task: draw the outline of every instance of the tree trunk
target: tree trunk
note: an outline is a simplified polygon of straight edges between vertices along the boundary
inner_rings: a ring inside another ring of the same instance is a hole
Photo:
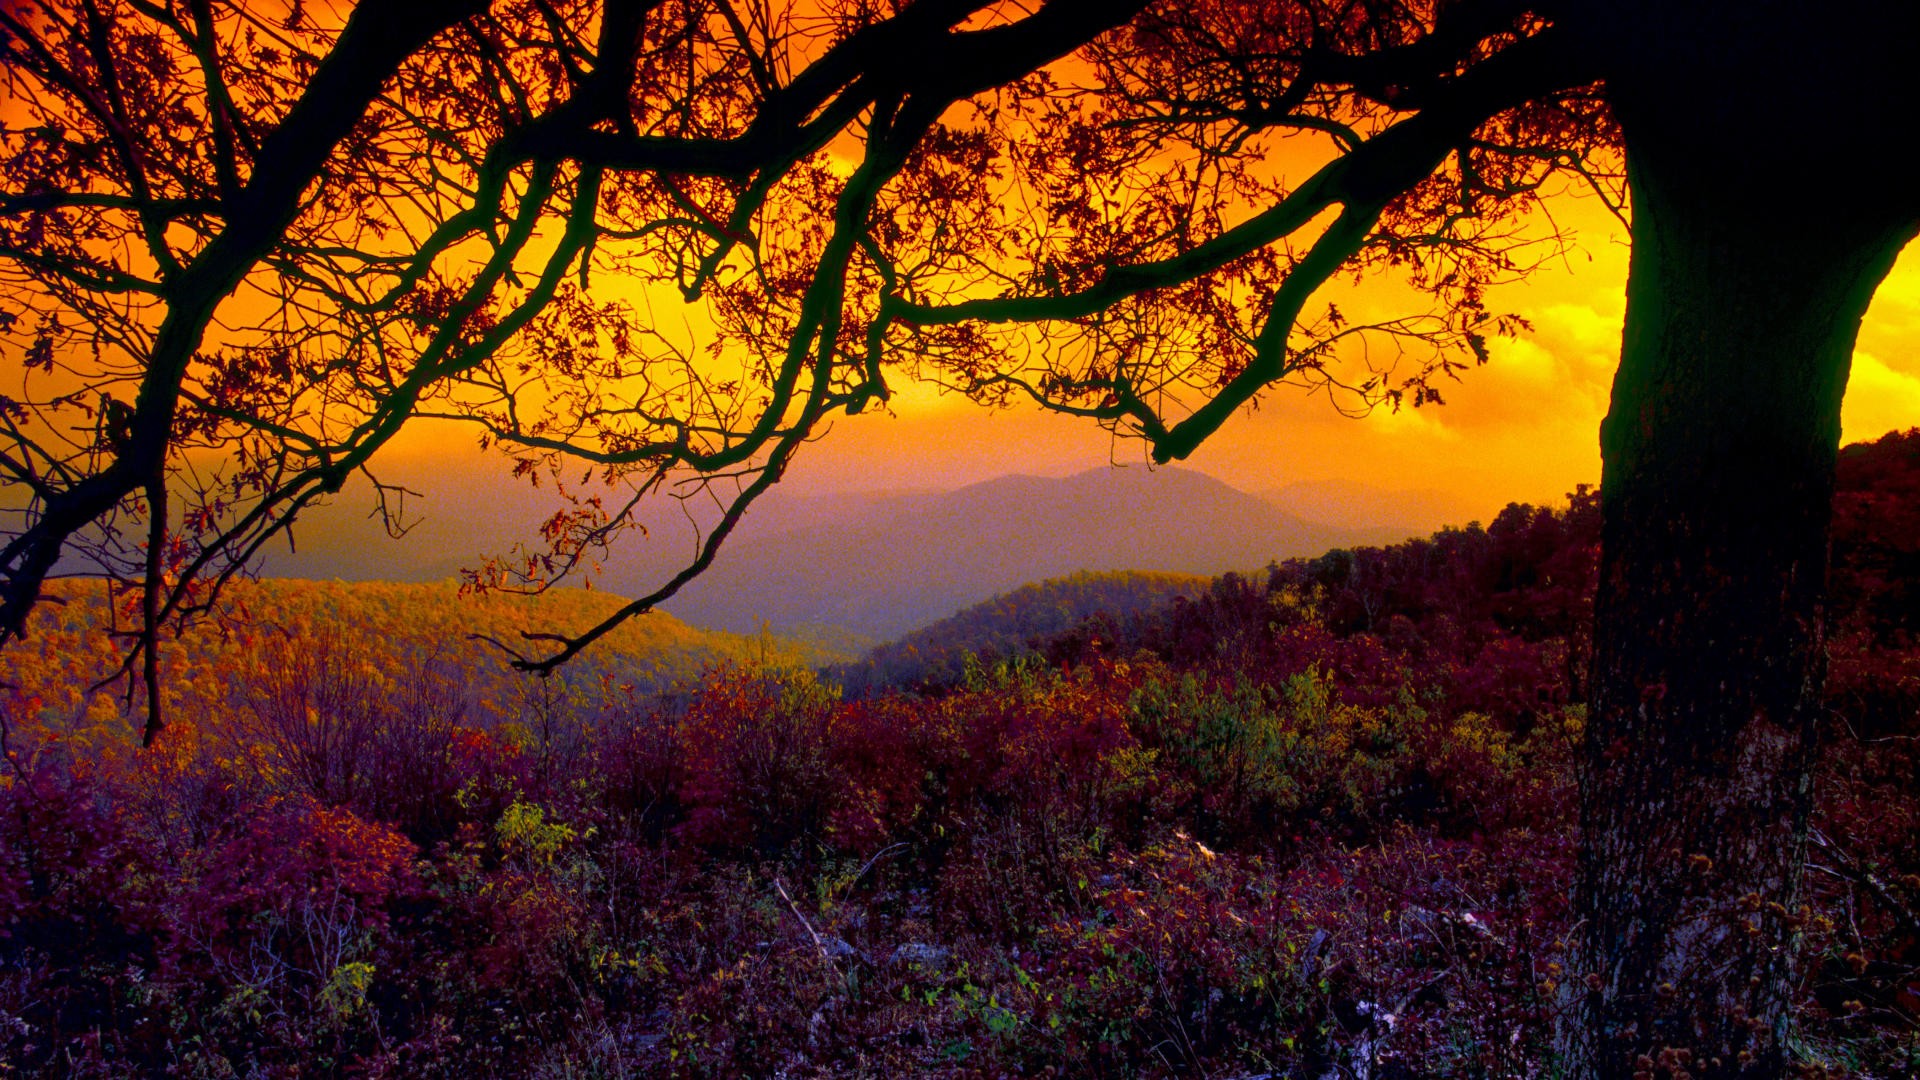
[[[1634,66],[1607,85],[1626,135],[1634,230],[1622,358],[1603,432],[1602,551],[1580,802],[1582,838],[1575,903],[1582,920],[1559,1039],[1570,1077],[1775,1077],[1784,1073],[1797,935],[1809,916],[1797,898],[1811,796],[1810,768],[1824,659],[1823,614],[1828,527],[1841,404],[1857,329],[1875,287],[1913,231],[1911,200],[1872,178],[1861,191],[1834,179],[1811,131],[1755,144],[1775,103],[1733,74],[1761,70],[1752,54],[1704,77],[1721,85],[1705,92],[1639,39]],[[1763,59],[1791,44],[1784,32],[1758,52]],[[1794,188],[1824,173],[1825,192]],[[1781,167],[1775,155],[1808,154]]]

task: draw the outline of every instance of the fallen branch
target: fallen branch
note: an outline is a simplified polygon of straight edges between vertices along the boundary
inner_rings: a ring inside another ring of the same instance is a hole
[[[824,940],[800,910],[785,888],[783,882],[775,877],[774,886],[795,917],[806,931],[814,944],[822,960],[838,975],[838,969]]]

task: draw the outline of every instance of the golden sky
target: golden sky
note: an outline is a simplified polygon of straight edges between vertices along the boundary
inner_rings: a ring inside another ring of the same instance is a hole
[[[1322,398],[1284,387],[1269,392],[1256,413],[1242,413],[1185,463],[1243,490],[1259,492],[1297,481],[1352,481],[1380,488],[1429,490],[1447,494],[1465,513],[1486,518],[1510,500],[1554,504],[1577,483],[1597,483],[1600,473],[1598,435],[1618,358],[1628,252],[1624,227],[1591,197],[1556,199],[1553,217],[1578,235],[1574,250],[1491,294],[1489,309],[1520,314],[1533,322],[1532,333],[1492,343],[1492,362],[1443,387],[1446,404],[1349,420]],[[1058,476],[1113,462],[1144,468],[1140,445],[1115,441],[1091,423],[1024,410],[990,413],[962,399],[909,389],[897,396],[893,414],[842,419],[834,431],[803,453],[788,478],[793,486],[818,490],[957,486],[1011,472]],[[1920,424],[1920,250],[1909,249],[1879,291],[1862,331],[1842,418],[1847,442]]]
[[[1255,412],[1242,412],[1183,463],[1248,492],[1263,492],[1297,481],[1331,481],[1440,493],[1466,516],[1488,517],[1509,500],[1555,504],[1574,484],[1597,482],[1600,472],[1597,435],[1617,361],[1628,253],[1624,226],[1593,198],[1563,194],[1550,199],[1552,222],[1575,235],[1574,248],[1488,296],[1489,310],[1522,315],[1534,326],[1530,334],[1492,342],[1492,362],[1442,387],[1447,404],[1349,419],[1324,399],[1286,386],[1268,391]],[[788,474],[787,487],[804,492],[952,488],[1010,473],[1062,476],[1113,463],[1146,468],[1141,444],[1112,438],[1095,424],[1026,408],[994,412],[925,385],[898,386],[891,409],[835,420],[833,430],[803,450]],[[1920,250],[1909,250],[1880,289],[1863,327],[1843,416],[1845,440],[1869,439],[1891,429],[1920,425]],[[380,458],[415,477],[445,463],[446,497],[459,500],[482,471],[472,430],[416,421]],[[1336,298],[1351,316],[1403,314],[1404,297],[1389,284],[1371,282]],[[1274,169],[1303,176],[1328,150],[1308,136],[1273,160]],[[667,309],[662,328],[688,316]],[[244,296],[228,303],[227,315],[247,304]]]
[[[1519,314],[1532,322],[1532,332],[1492,342],[1492,361],[1443,386],[1446,404],[1348,419],[1321,397],[1288,387],[1273,388],[1254,412],[1242,412],[1183,464],[1258,494],[1296,482],[1350,482],[1381,489],[1432,492],[1426,504],[1451,506],[1449,521],[1487,520],[1510,500],[1555,505],[1577,484],[1599,480],[1598,426],[1605,413],[1619,349],[1628,253],[1625,228],[1594,198],[1565,195],[1552,200],[1553,219],[1576,236],[1570,251],[1489,295],[1489,310]],[[898,385],[891,410],[837,418],[826,435],[801,451],[783,486],[794,493],[954,488],[1012,473],[1059,477],[1110,464],[1147,468],[1141,443],[1114,439],[1093,423],[1025,408],[992,411],[927,385]],[[1907,250],[1879,291],[1863,326],[1843,414],[1844,437],[1849,443],[1920,424],[1920,244]],[[470,430],[417,421],[382,458],[414,482],[438,474],[448,488],[427,492],[443,505],[485,495],[464,489],[495,470],[480,466]],[[1383,313],[1402,298],[1390,286],[1369,284],[1360,289]]]

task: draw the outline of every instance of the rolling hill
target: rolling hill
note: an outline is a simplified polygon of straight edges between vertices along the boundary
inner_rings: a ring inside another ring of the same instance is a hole
[[[551,706],[554,694],[569,700],[568,708],[592,710],[610,694],[654,692],[697,677],[710,665],[731,660],[815,666],[846,656],[780,639],[699,630],[661,611],[628,621],[543,686],[537,678],[512,670],[504,652],[472,637],[479,633],[514,643],[522,630],[579,632],[621,606],[622,597],[568,588],[537,596],[461,596],[453,583],[262,581],[233,583],[222,613],[163,643],[162,680],[168,708],[176,716],[221,717],[292,667],[308,665],[380,687],[387,697],[433,681],[470,722],[482,726],[523,719],[532,708]],[[99,580],[59,580],[30,619],[27,636],[0,655],[0,686],[32,705],[40,724],[98,747],[122,744],[137,736],[140,721],[115,686],[89,689],[113,674],[126,646],[124,610],[117,619]]]
[[[693,625],[750,634],[762,628],[853,645],[891,639],[1023,584],[1077,572],[1130,570],[1211,575],[1341,546],[1389,542],[1407,534],[1377,525],[1324,524],[1186,469],[1102,468],[1062,478],[1007,476],[951,491],[802,494],[776,489],[751,509],[712,567],[663,607]],[[298,551],[270,550],[260,571],[268,577],[426,582],[441,580],[522,538],[533,537],[552,497],[475,466],[436,477],[401,475],[392,480],[434,493],[415,507],[421,518],[409,536],[391,541],[367,515],[371,494],[351,488],[303,522]],[[648,521],[648,534],[625,536],[595,586],[627,597],[649,592],[691,556],[699,506],[689,503],[692,519],[677,517],[678,505]]]
[[[967,655],[1000,659],[1016,655],[1034,641],[1044,641],[1069,630],[1098,614],[1122,620],[1151,611],[1178,597],[1192,597],[1206,590],[1212,581],[1206,576],[1135,571],[1086,572],[1026,585],[973,606],[874,649],[858,661],[835,666],[830,673],[853,696],[884,688],[949,685],[961,679]]]

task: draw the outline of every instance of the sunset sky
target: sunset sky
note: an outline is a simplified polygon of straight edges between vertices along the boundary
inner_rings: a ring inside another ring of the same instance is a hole
[[[1286,386],[1269,391],[1257,412],[1240,414],[1184,464],[1255,493],[1300,481],[1350,481],[1375,487],[1439,492],[1464,515],[1486,518],[1509,500],[1553,504],[1577,483],[1597,483],[1601,471],[1597,438],[1618,357],[1628,253],[1625,229],[1595,198],[1567,195],[1552,201],[1554,221],[1577,236],[1574,249],[1490,295],[1490,309],[1521,314],[1533,323],[1532,333],[1493,342],[1491,363],[1444,387],[1445,404],[1350,420],[1321,398]],[[946,489],[1012,473],[1062,476],[1111,463],[1144,468],[1141,444],[1116,440],[1090,422],[1027,410],[991,411],[923,384],[898,387],[892,410],[836,420],[833,430],[802,453],[785,483],[789,491],[811,493],[887,489]],[[1862,331],[1844,410],[1844,438],[1850,442],[1920,424],[1920,251],[1908,250],[1880,290]],[[437,472],[432,464],[464,454],[470,434],[421,425],[386,459],[414,479],[488,472]],[[1387,307],[1397,298],[1370,284],[1355,294]],[[428,492],[458,501],[467,493],[448,481]]]
[[[1595,197],[1564,191],[1548,199],[1549,213],[1535,216],[1536,232],[1554,226],[1574,237],[1574,245],[1486,297],[1489,311],[1522,315],[1533,328],[1518,338],[1493,340],[1491,362],[1441,386],[1446,404],[1349,418],[1323,397],[1285,386],[1269,389],[1255,411],[1242,411],[1181,464],[1251,493],[1265,493],[1300,481],[1427,493],[1423,506],[1447,506],[1448,521],[1486,520],[1509,500],[1556,504],[1574,485],[1600,480],[1597,428],[1605,412],[1618,356],[1629,248],[1626,227]],[[1144,445],[1114,438],[1094,423],[1023,408],[994,411],[895,374],[892,407],[834,420],[830,431],[800,452],[783,490],[805,494],[955,488],[1009,474],[1064,476],[1111,464],[1145,469]],[[1844,439],[1853,441],[1920,424],[1920,250],[1909,251],[1880,289],[1863,329],[1844,409]],[[374,459],[383,476],[428,496],[421,512],[494,524],[503,514],[508,465],[477,450],[474,428],[417,419]],[[1333,299],[1356,320],[1408,314],[1408,294],[1390,281],[1331,286],[1313,305]],[[1329,150],[1309,133],[1263,160],[1260,167],[1297,182],[1325,159]],[[223,322],[244,327],[271,323],[273,310],[244,292],[223,307]],[[664,291],[659,326],[699,321]],[[851,169],[859,143],[849,134],[828,149]],[[364,502],[355,502],[340,520],[365,514]],[[619,293],[617,275],[596,284]]]

